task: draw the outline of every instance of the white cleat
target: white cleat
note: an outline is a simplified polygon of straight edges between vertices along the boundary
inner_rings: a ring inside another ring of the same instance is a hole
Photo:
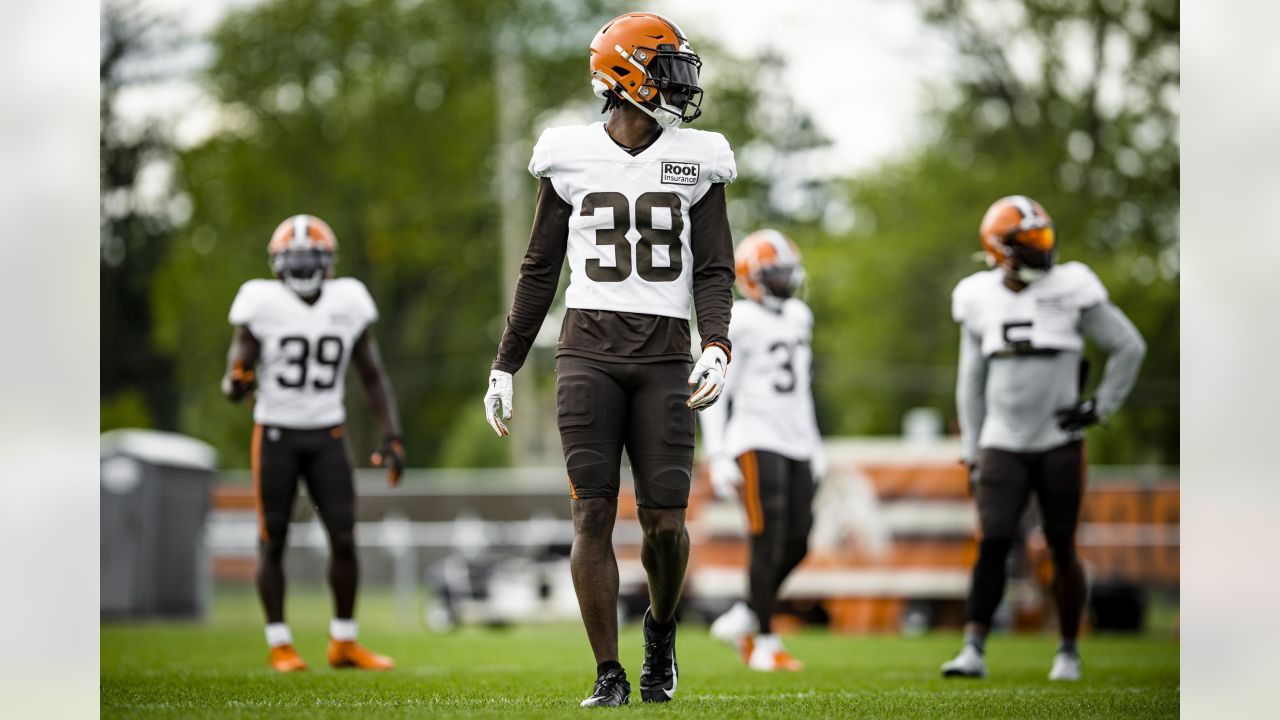
[[[1048,678],[1053,681],[1079,681],[1081,677],[1081,660],[1077,654],[1059,651],[1055,655],[1053,665]]]
[[[987,668],[984,658],[972,644],[966,643],[958,655],[953,659],[943,664],[941,670],[944,677],[986,678],[987,674]]]
[[[758,628],[758,621],[754,613],[745,603],[740,601],[713,622],[710,627],[710,633],[712,637],[729,645],[746,661],[750,656],[752,639]]]

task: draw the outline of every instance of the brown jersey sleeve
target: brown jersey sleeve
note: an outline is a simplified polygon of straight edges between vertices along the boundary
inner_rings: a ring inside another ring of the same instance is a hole
[[[724,184],[716,183],[691,210],[691,236],[693,244],[693,296],[698,326],[703,348],[714,341],[729,348],[728,331],[733,301],[732,289],[735,279],[733,242],[728,220]]]
[[[572,212],[571,206],[560,198],[548,178],[542,178],[539,185],[533,226],[527,251],[523,260],[505,330],[491,368],[514,373],[522,366],[545,317],[554,299],[566,252],[569,220]]]

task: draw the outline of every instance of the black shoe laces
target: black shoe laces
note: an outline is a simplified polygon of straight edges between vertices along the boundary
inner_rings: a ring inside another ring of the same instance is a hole
[[[651,630],[645,633],[644,647],[647,651],[660,652],[658,651],[668,652],[673,641],[675,633],[669,632],[665,635],[658,635],[657,631]],[[653,638],[648,637],[649,632],[654,634]]]
[[[596,686],[594,694],[598,696],[611,691],[616,687],[626,681],[624,674],[615,672],[609,672],[597,679]]]

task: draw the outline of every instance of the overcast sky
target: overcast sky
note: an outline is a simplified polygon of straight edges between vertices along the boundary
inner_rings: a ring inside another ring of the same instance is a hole
[[[925,105],[927,85],[945,80],[949,54],[944,44],[923,26],[912,3],[901,0],[743,0],[693,3],[673,0],[637,4],[663,14],[679,23],[697,48],[699,40],[712,40],[736,54],[749,55],[770,48],[786,59],[790,94],[806,109],[834,143],[828,170],[839,173],[865,169],[911,145],[919,137],[919,116]],[[189,83],[173,82],[122,98],[123,113],[162,113],[175,119],[180,142],[195,142],[210,131],[215,120],[210,105]],[[188,32],[201,33],[212,27],[228,8],[252,4],[257,0],[146,0],[147,4],[178,18]]]

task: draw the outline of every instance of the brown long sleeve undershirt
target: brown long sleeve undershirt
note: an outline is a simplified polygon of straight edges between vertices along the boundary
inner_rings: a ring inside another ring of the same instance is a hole
[[[493,368],[513,373],[522,366],[554,298],[567,249],[568,227],[573,208],[559,197],[548,178],[541,178],[529,246],[522,264],[510,313]],[[570,308],[565,315],[556,356],[570,355],[608,361],[653,362],[689,359],[690,333],[687,319],[639,313]],[[733,244],[728,222],[724,184],[713,184],[701,200],[690,209],[693,250],[693,298],[703,346],[714,340],[728,345],[727,333],[732,305],[731,289],[734,281]]]

